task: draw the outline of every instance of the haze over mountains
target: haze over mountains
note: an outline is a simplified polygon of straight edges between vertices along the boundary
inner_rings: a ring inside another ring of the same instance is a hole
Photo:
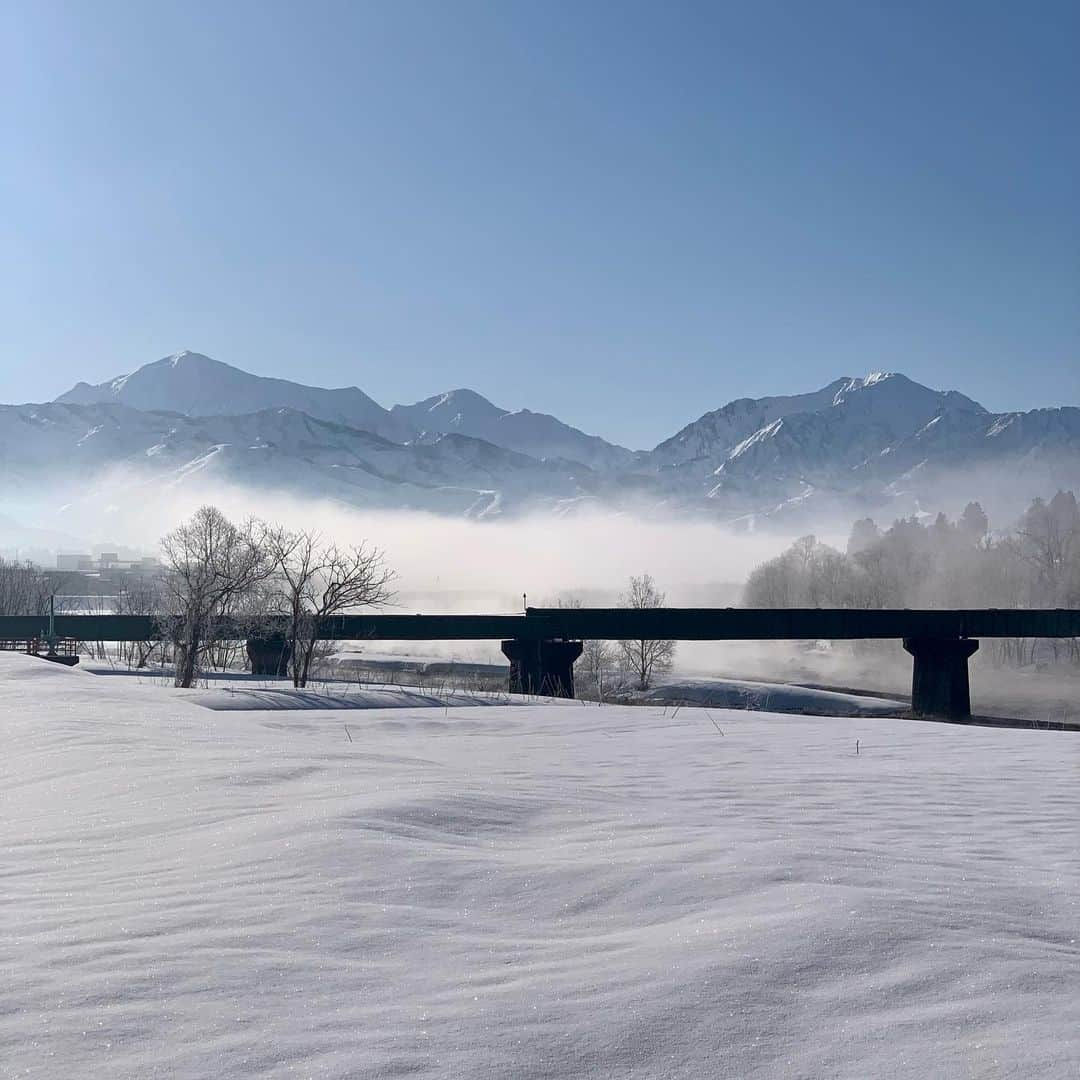
[[[809,519],[831,511],[901,515],[953,498],[951,486],[959,474],[966,484],[954,497],[992,499],[1009,477],[1020,482],[1025,500],[1048,486],[1080,483],[1080,409],[1067,407],[995,415],[958,391],[929,389],[897,373],[842,378],[810,393],[733,401],[701,416],[650,451],[631,451],[540,412],[507,410],[466,388],[386,409],[358,388],[322,389],[247,373],[197,353],[181,352],[96,386],[80,383],[51,403],[0,407],[0,446],[6,483],[25,486],[57,471],[68,479],[112,477],[115,484],[172,485],[214,479],[335,499],[357,506],[422,509],[477,517],[543,509],[564,512],[585,506],[656,508],[742,521]]]

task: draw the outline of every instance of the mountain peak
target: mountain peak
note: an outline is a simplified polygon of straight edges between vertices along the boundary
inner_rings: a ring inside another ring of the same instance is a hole
[[[504,414],[508,411],[497,406],[484,396],[469,388],[457,388],[428,399],[430,404],[429,412],[447,406],[481,409],[490,413]]]
[[[844,432],[852,446],[866,444],[868,455],[872,444],[878,452],[887,443],[906,437],[943,412],[986,415],[984,407],[959,392],[930,389],[899,372],[873,371],[863,377],[840,377],[819,390],[804,394],[736,400],[702,416],[656,448],[649,456],[655,468],[713,473],[729,460],[745,460],[752,449],[757,453],[768,444],[770,454],[777,439],[794,440],[789,427],[795,423],[808,439],[819,436],[806,434],[812,431]],[[777,424],[790,418],[791,425]]]
[[[863,380],[864,387],[872,386],[889,379],[897,378],[899,373],[891,372],[870,372]],[[899,375],[906,380],[906,376]]]
[[[392,407],[391,414],[411,424],[420,431],[445,432],[472,430],[477,424],[490,424],[507,414],[507,410],[500,408],[479,393],[467,388],[457,388],[430,397],[409,405],[396,405]]]
[[[872,372],[864,378],[851,380],[837,392],[833,404],[837,406],[849,405],[861,398],[888,400],[890,411],[920,413],[931,408],[931,414],[941,408],[950,408],[981,413],[987,412],[979,403],[954,390],[939,390],[928,387],[899,372]]]
[[[309,386],[282,379],[258,376],[191,350],[182,350],[96,386],[81,382],[55,400],[59,403],[80,404],[116,403],[147,411],[172,411],[195,417],[249,414],[267,409],[289,407],[318,419],[342,424],[403,443],[413,432],[358,388],[330,389]]]
[[[163,364],[167,363],[174,368],[182,364],[187,364],[212,365],[220,363],[203,354],[186,349],[178,352],[157,362]],[[224,367],[228,367],[230,365],[220,364]]]
[[[540,459],[565,459],[582,463],[592,468],[607,469],[628,465],[632,457],[630,451],[572,427],[549,415],[525,409],[510,411],[496,405],[476,391],[466,388],[457,388],[409,405],[395,405],[391,410],[392,416],[407,422],[423,434],[463,434]]]

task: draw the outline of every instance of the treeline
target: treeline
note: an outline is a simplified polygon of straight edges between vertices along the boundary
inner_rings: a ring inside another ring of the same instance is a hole
[[[800,538],[785,553],[758,566],[749,576],[742,600],[747,607],[931,608],[978,607],[1080,607],[1080,509],[1073,491],[1059,491],[1049,502],[1036,497],[1017,523],[995,532],[981,506],[972,501],[955,522],[942,513],[929,522],[913,517],[896,521],[883,530],[870,517],[855,522],[844,552],[818,541],[813,535]],[[1016,641],[998,647],[1003,660],[1029,661],[1030,649]],[[1080,652],[1075,641],[1061,644],[1072,661],[1080,663]]]

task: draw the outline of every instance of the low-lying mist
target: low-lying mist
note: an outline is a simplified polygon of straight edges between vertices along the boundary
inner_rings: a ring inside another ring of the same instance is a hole
[[[658,509],[650,514],[607,512],[596,509],[479,520],[447,517],[420,511],[359,509],[331,501],[220,484],[175,486],[161,491],[145,485],[127,488],[115,483],[102,486],[102,499],[85,496],[68,502],[59,512],[44,510],[39,500],[4,501],[3,514],[18,521],[34,549],[70,550],[73,543],[154,555],[161,537],[205,503],[213,503],[233,520],[254,516],[298,529],[315,529],[341,545],[366,541],[379,547],[396,573],[397,604],[405,610],[444,611],[519,611],[525,594],[530,605],[553,604],[572,593],[587,604],[615,604],[631,575],[650,573],[673,605],[735,605],[742,584],[756,564],[781,552],[794,537],[783,533],[739,533],[721,524]],[[0,547],[12,547],[0,524]]]

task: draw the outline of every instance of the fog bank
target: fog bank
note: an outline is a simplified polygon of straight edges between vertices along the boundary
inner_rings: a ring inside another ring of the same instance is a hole
[[[295,528],[316,529],[342,545],[367,541],[381,548],[398,576],[399,603],[411,610],[520,610],[524,593],[530,604],[543,605],[571,592],[590,604],[614,603],[631,575],[650,573],[673,605],[736,604],[740,585],[758,563],[781,552],[794,537],[785,533],[738,533],[720,524],[656,509],[651,515],[590,510],[563,515],[544,514],[480,521],[416,511],[365,510],[330,501],[223,485],[174,487],[162,490],[143,485],[118,496],[120,485],[110,483],[105,499],[86,494],[55,512],[24,498],[3,508],[42,547],[71,550],[71,541],[155,554],[161,536],[209,501],[235,520],[251,515]],[[840,543],[845,523],[838,526],[835,539]]]

